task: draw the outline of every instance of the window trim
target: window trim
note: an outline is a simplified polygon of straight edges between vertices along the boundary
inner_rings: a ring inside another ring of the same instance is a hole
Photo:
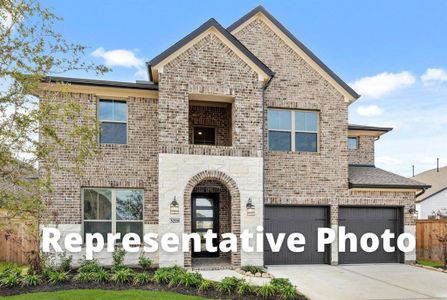
[[[348,136],[348,140],[347,145],[348,150],[352,150],[354,151],[359,149],[359,140],[360,140],[358,136]],[[350,148],[349,145],[349,139],[352,139],[350,138],[355,138],[356,140],[356,147],[354,148]]]
[[[273,108],[267,108],[267,117],[269,111],[289,111],[291,114],[291,129],[270,129],[268,125],[268,116],[267,119],[267,131],[268,151],[279,152],[284,152],[307,153],[320,153],[320,111],[318,110],[291,109]],[[313,131],[295,130],[295,112],[315,112],[317,115],[317,131]],[[286,151],[280,150],[271,150],[270,148],[269,139],[270,131],[281,132],[287,132],[291,134],[291,149]],[[317,139],[316,151],[296,151],[295,148],[296,145],[295,140],[295,133],[313,133],[317,135]]]
[[[217,128],[216,126],[202,125],[193,125],[192,140],[192,145],[207,146],[217,146]],[[214,130],[214,144],[210,145],[211,144],[195,144],[194,137],[195,129],[198,128],[213,128]]]
[[[120,188],[98,187],[81,187],[81,210],[82,226],[81,235],[84,239],[85,233],[85,229],[84,208],[84,191],[90,189],[104,189],[111,190],[111,220],[87,220],[87,222],[111,222],[112,234],[116,234],[116,225],[117,221],[116,216],[116,197],[117,191],[122,191],[137,190],[142,191],[143,195],[143,200],[142,198],[143,203],[142,220],[118,220],[118,222],[123,222],[142,223],[142,232],[144,236],[145,208],[144,206],[145,202],[145,196],[144,189],[140,188]],[[121,235],[121,240],[123,237]]]
[[[96,104],[97,110],[97,114],[96,112],[98,123],[99,128],[98,133],[98,144],[101,145],[128,145],[129,139],[129,108],[128,101],[124,99],[119,99],[111,97],[111,98],[102,97],[97,99],[97,106]],[[124,144],[116,143],[101,143],[101,126],[103,122],[105,123],[126,124],[126,141]],[[127,108],[126,121],[122,121],[110,120],[106,119],[102,120],[100,118],[100,102],[103,101],[122,102],[126,103]]]

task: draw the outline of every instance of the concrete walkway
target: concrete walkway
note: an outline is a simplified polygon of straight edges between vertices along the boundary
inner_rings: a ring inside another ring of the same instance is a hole
[[[197,272],[201,273],[203,277],[204,278],[210,280],[216,281],[220,281],[224,278],[227,277],[231,277],[233,276],[237,278],[242,278],[254,285],[260,286],[270,281],[270,279],[268,278],[264,278],[248,276],[243,275],[233,270],[212,270],[208,271],[202,270],[198,270]]]
[[[274,277],[282,277],[289,278],[292,283],[297,286],[298,290],[312,300],[347,300],[372,299],[376,300],[407,299],[447,299],[447,273],[438,272],[407,265],[399,264],[368,264],[366,265],[348,265],[340,266],[318,265],[283,266],[272,266],[267,269]]]

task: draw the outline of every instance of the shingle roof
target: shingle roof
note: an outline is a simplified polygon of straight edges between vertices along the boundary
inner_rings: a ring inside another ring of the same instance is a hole
[[[328,67],[308,48],[300,41],[288,30],[275,18],[261,5],[259,5],[228,27],[227,30],[231,32],[257,14],[261,13],[271,21],[276,26],[295,44],[322,69],[334,80],[350,94],[353,98],[357,99],[361,96],[357,93]]]
[[[426,189],[430,186],[412,179],[407,178],[384,170],[376,167],[372,165],[349,165],[349,182],[350,188],[379,188],[420,189]]]
[[[135,89],[158,90],[158,85],[151,82],[144,83],[142,82],[134,82],[136,83],[130,82],[111,81],[103,80],[87,79],[79,78],[65,77],[53,76],[48,76],[43,79],[44,82],[59,82],[73,84],[88,85],[95,86],[118,87],[128,88]]]
[[[418,197],[416,201],[420,202],[442,191],[447,189],[447,166],[439,168],[439,173],[436,168],[434,169],[423,172],[413,177],[416,180],[432,186],[423,194]]]

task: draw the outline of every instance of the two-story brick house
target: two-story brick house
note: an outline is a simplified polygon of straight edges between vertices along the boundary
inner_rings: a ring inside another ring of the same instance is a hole
[[[360,234],[367,232],[382,233],[386,227],[397,233],[415,231],[414,219],[411,209],[416,194],[425,188],[423,184],[374,167],[374,140],[392,129],[348,124],[348,107],[359,96],[262,7],[257,7],[225,30],[214,18],[208,21],[148,63],[149,82],[130,83],[68,78],[52,77],[42,86],[50,92],[58,89],[58,82],[69,83],[71,95],[87,106],[92,116],[97,115],[102,130],[97,145],[102,151],[100,157],[89,162],[81,178],[72,178],[60,171],[54,174],[55,198],[51,210],[57,210],[57,223],[62,232],[100,232],[173,233],[214,231],[239,233],[246,228],[255,233],[258,226],[264,226],[265,232],[301,232],[307,236],[306,250],[302,253],[293,253],[286,249],[274,254],[266,246],[264,253],[218,253],[218,261],[234,266],[246,265],[320,263],[409,262],[416,260],[414,253],[387,253],[380,251],[373,253],[338,253],[336,242],[323,253],[316,252],[317,228],[346,226],[348,232]],[[204,259],[193,253],[168,253],[161,250],[152,256],[160,266],[173,265],[190,266]],[[106,263],[110,261],[110,254],[102,253],[97,256]],[[133,262],[136,256],[129,255],[129,262]]]

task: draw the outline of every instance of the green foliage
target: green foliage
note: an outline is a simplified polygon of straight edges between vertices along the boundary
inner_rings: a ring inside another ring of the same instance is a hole
[[[112,270],[113,272],[117,271],[121,269],[125,269],[126,267],[124,264],[125,252],[123,248],[117,247],[114,252],[112,258],[113,256],[113,261]]]
[[[143,254],[139,257],[138,264],[142,267],[143,271],[148,271],[152,264],[152,260],[146,257]]]
[[[133,282],[135,274],[134,271],[127,267],[120,267],[120,268],[114,271],[111,276],[111,280],[116,283],[121,284],[129,283]]]
[[[142,273],[137,273],[134,277],[133,284],[136,285],[142,285],[150,283],[152,280],[152,279],[149,273],[144,272]]]
[[[85,260],[85,261],[81,263],[80,267],[78,269],[78,273],[90,273],[97,272],[103,269],[103,267],[99,266],[98,262],[95,260]]]
[[[51,284],[55,284],[65,282],[69,280],[69,276],[67,272],[59,271],[49,271],[47,275],[47,281]]]
[[[178,275],[180,278],[180,284],[185,286],[188,287],[199,287],[201,283],[203,280],[203,278],[201,274],[197,272],[185,272],[184,274]]]
[[[288,286],[292,286],[292,285],[289,280],[290,279],[284,278],[273,278],[272,280],[271,278],[270,284],[271,284],[280,288],[286,287]]]
[[[298,293],[295,286],[291,285],[287,285],[289,286],[285,286],[280,289],[279,290],[279,295],[281,299],[289,300],[294,299],[295,299],[298,297]]]
[[[26,286],[24,287],[31,286],[36,286],[40,284],[41,282],[41,278],[39,275],[27,274],[22,277],[21,282],[22,286]]]
[[[214,287],[215,287],[215,283],[214,282],[210,280],[204,279],[200,284],[198,288],[199,292],[203,292],[209,290]]]
[[[170,284],[173,279],[173,278],[178,277],[177,275],[185,272],[183,269],[177,266],[172,267],[160,268],[154,273],[154,281],[160,284]],[[179,281],[178,284],[180,283]]]
[[[245,281],[241,281],[237,287],[237,293],[240,295],[248,295],[253,293],[254,291],[255,293],[255,287],[253,286],[249,283]]]
[[[241,269],[242,270],[246,272],[249,272],[253,274],[260,273],[264,273],[266,272],[265,268],[261,266],[247,265],[246,266],[242,266]]]
[[[10,273],[8,274],[1,277],[3,278],[0,278],[0,287],[13,287],[19,285],[21,279],[20,274],[14,273]]]
[[[66,257],[65,254],[61,254],[63,255],[60,255],[60,258],[59,271],[65,272],[69,272],[71,270],[72,258],[74,257],[70,256]]]
[[[256,292],[258,296],[262,297],[267,298],[275,296],[278,292],[278,287],[272,284],[265,284],[258,288]]]
[[[218,283],[217,288],[218,291],[225,293],[231,294],[235,292],[240,284],[245,281],[243,279],[239,279],[233,276],[231,277],[226,277],[222,279],[220,283]]]
[[[91,276],[92,273],[86,272],[79,272],[74,278],[74,280],[78,282],[85,283],[92,281]]]
[[[109,274],[104,268],[100,267],[100,268],[94,271],[86,271],[80,272],[75,276],[75,280],[79,282],[83,282],[84,283],[93,281],[99,283],[103,282],[107,282],[109,279]]]

